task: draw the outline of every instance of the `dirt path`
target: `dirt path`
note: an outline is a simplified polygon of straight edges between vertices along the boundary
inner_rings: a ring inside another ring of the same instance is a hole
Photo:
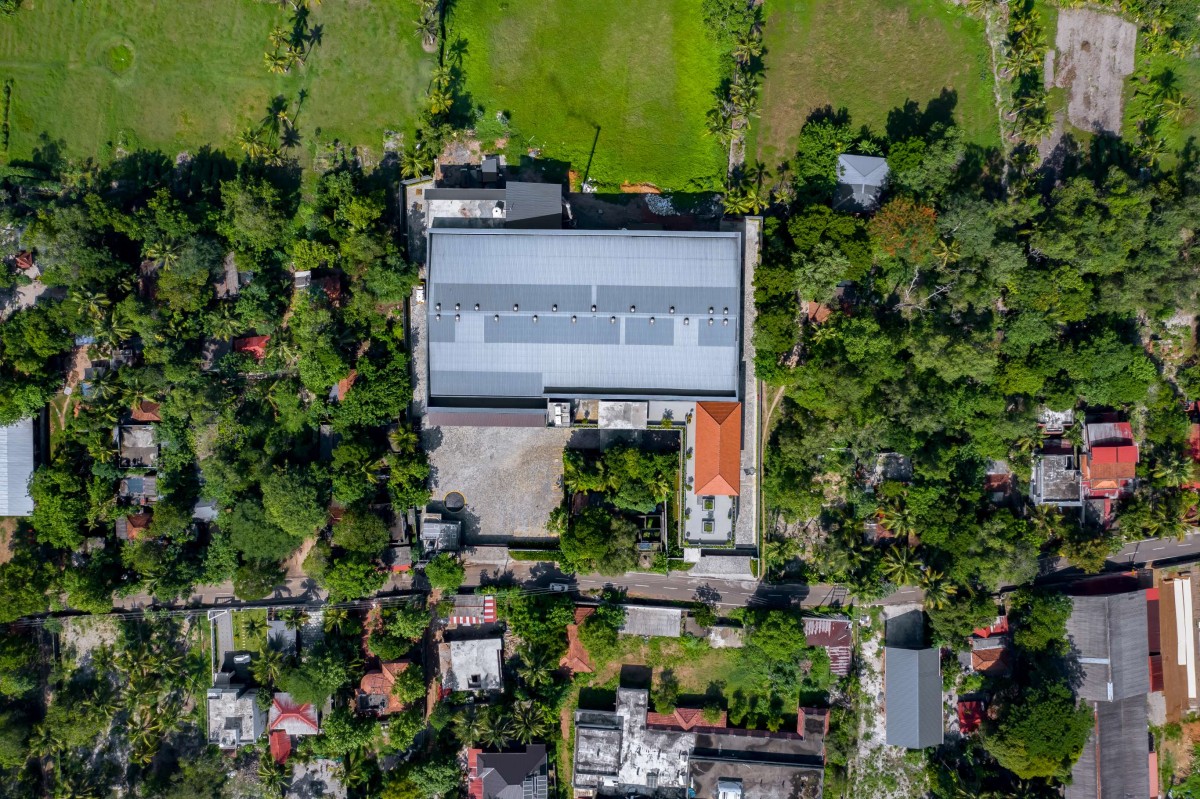
[[[782,400],[785,391],[784,387],[777,387],[773,393],[761,418],[759,449],[759,463],[764,463],[769,438],[773,413]],[[765,502],[760,502],[759,519],[759,528],[762,532],[763,541],[766,535],[766,506]],[[759,396],[764,397],[763,391],[765,384],[759,380]]]

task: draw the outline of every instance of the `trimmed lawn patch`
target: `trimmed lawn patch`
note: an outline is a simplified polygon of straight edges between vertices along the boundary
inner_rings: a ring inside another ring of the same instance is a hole
[[[721,187],[726,153],[705,131],[705,114],[712,106],[720,75],[718,46],[705,31],[699,3],[694,0],[648,0],[633,5],[626,0],[595,0],[584,7],[572,0],[543,0],[534,4],[512,0],[455,0],[448,25],[448,53],[460,52],[470,110],[489,132],[484,148],[494,145],[497,111],[508,115],[511,127],[508,145],[511,159],[537,147],[545,158],[567,161],[572,169],[612,189],[623,183],[651,183],[663,189],[711,190]]]
[[[235,651],[241,651],[258,652],[266,646],[267,642],[266,624],[267,620],[267,611],[263,609],[244,609],[233,612],[233,634]],[[256,631],[252,628],[256,624],[260,626],[261,630]]]
[[[190,0],[186,3],[145,0],[78,0],[71,2],[26,3],[16,15],[0,23],[0,79],[13,80],[9,157],[26,160],[48,146],[70,157],[108,159],[119,149],[143,147],[173,153],[207,144],[234,151],[237,132],[262,119],[273,96],[284,95],[294,106],[302,89],[309,93],[295,119],[306,152],[320,129],[322,140],[338,139],[380,151],[386,128],[408,129],[419,113],[434,57],[424,53],[411,23],[415,6],[406,0],[343,0],[314,8],[308,28],[320,31],[320,43],[313,47],[306,65],[285,76],[270,75],[262,61],[272,26],[291,27],[290,16],[274,4],[236,0]]]
[[[911,100],[923,107],[947,90],[957,94],[953,116],[971,142],[983,146],[999,145],[998,121],[993,99],[989,56],[982,23],[938,0],[772,0],[767,6],[767,22],[764,35],[766,75],[762,93],[762,114],[757,135],[758,159],[772,167],[794,155],[798,134],[810,112],[827,106],[847,108],[855,126],[867,125],[877,132],[884,132],[889,112]]]

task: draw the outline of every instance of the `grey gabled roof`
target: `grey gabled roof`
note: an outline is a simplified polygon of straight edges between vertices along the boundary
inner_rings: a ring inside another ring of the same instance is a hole
[[[548,761],[546,747],[541,744],[531,744],[522,752],[480,753],[477,757],[478,774],[483,786],[482,799],[545,799],[548,795]]]
[[[28,485],[34,469],[34,423],[32,418],[21,420],[11,425],[0,427],[0,516],[11,517],[15,516],[26,517],[32,514],[34,507],[33,501],[29,494]]]
[[[511,228],[543,228],[556,229],[561,227],[562,211],[562,188],[559,184],[531,183],[510,181],[506,183],[505,212],[505,226]]]
[[[519,399],[544,401],[547,397],[634,399],[737,399],[740,367],[741,241],[739,233],[431,228],[429,235],[428,338],[431,406],[454,404],[437,400],[452,397],[460,407],[512,407]]]
[[[890,745],[901,746],[911,749],[920,749],[941,744],[943,740],[942,686],[939,649],[908,650],[888,647],[885,651],[886,742]]]
[[[886,159],[878,157],[847,154],[843,154],[838,157],[837,173],[838,184],[833,207],[838,208],[848,205],[863,210],[871,208],[876,204],[889,175],[889,170]]]
[[[1072,598],[1073,610],[1067,622],[1068,636],[1084,677],[1077,693],[1081,698],[1105,702],[1124,699],[1148,693],[1150,689],[1146,593],[1139,591],[1107,596],[1081,596]]]
[[[1094,704],[1095,726],[1081,755],[1072,770],[1072,782],[1065,788],[1065,799],[1130,799],[1150,796],[1149,753],[1149,737],[1146,696],[1141,695],[1113,702],[1098,702]]]

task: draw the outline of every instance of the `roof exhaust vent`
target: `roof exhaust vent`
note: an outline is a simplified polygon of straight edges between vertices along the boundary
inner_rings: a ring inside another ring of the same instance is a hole
[[[459,303],[455,303],[455,308],[454,306],[455,311],[461,310],[460,309],[460,305]]]
[[[513,311],[516,312],[519,310],[519,305],[515,303],[514,303],[513,307]]]
[[[494,317],[494,321],[497,322],[498,322],[500,318],[498,314],[495,314]]]
[[[631,305],[630,308],[630,313],[635,313],[636,311],[636,307],[635,305]]]
[[[558,308],[557,304],[553,304],[552,307],[552,312],[557,312]]]
[[[574,315],[571,316],[571,321],[573,324],[576,323],[577,319],[578,318]]]
[[[649,320],[649,324],[651,325],[655,324],[655,317],[650,317]]]
[[[538,315],[534,314],[532,317],[532,322],[537,324],[538,320]]]
[[[460,314],[455,313],[455,321],[457,322],[461,320],[461,318]]]
[[[597,306],[594,304],[592,304],[591,307],[591,312],[594,313],[597,311]]]
[[[479,303],[475,303],[474,305],[474,309],[475,311],[479,311],[480,309],[480,305]]]
[[[610,316],[610,324],[615,324],[616,322],[616,317],[614,316]]]
[[[684,317],[683,323],[685,326],[690,324],[690,321],[688,317]]]
[[[670,306],[669,311],[670,314],[674,314],[675,312],[675,306],[671,305],[673,306]]]

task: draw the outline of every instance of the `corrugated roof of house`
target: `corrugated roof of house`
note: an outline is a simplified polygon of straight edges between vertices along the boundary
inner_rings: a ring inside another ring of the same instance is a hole
[[[269,715],[269,730],[274,731],[281,730],[290,735],[314,735],[319,733],[319,726],[316,709],[310,704],[303,704],[296,702],[288,693],[275,693]]]
[[[695,421],[695,474],[694,493],[699,496],[737,496],[740,492],[740,470],[742,422],[740,402],[700,402],[696,404]]]
[[[939,649],[911,650],[887,647],[885,651],[885,710],[886,740],[888,744],[914,749],[920,749],[941,744],[943,740],[942,691]]]
[[[25,517],[31,515],[34,509],[34,504],[28,490],[28,484],[34,470],[34,423],[31,417],[0,428],[0,516],[10,517],[15,516]]]
[[[1067,632],[1083,672],[1083,681],[1077,692],[1082,698],[1107,702],[1144,694],[1150,690],[1148,638],[1148,615],[1145,592],[1140,590],[1127,593],[1103,596],[1072,596],[1073,610],[1067,622]]]
[[[1094,703],[1095,727],[1082,753],[1072,770],[1072,782],[1065,788],[1065,799],[1121,799],[1150,797],[1149,750],[1149,738],[1146,697],[1144,694],[1112,702],[1098,702]]]

